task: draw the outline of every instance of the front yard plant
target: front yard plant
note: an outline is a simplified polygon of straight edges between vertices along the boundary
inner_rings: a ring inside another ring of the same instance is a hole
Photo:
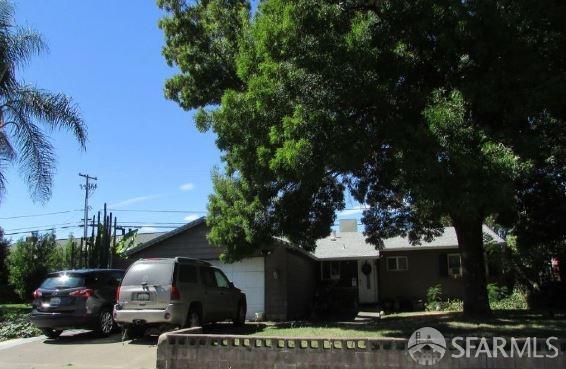
[[[24,338],[37,336],[41,334],[41,331],[32,325],[30,319],[30,314],[31,308],[25,304],[5,304],[0,306],[0,341],[3,341],[16,338]]]

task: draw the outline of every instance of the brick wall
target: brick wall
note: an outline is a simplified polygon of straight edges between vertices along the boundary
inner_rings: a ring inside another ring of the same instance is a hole
[[[407,339],[373,339],[297,338],[215,335],[204,335],[199,327],[163,334],[159,339],[157,354],[157,369],[270,369],[321,369],[325,368],[346,369],[399,369],[424,368],[411,359],[406,349]],[[560,356],[554,359],[487,359],[483,357],[475,359],[455,359],[450,357],[450,352],[446,353],[445,357],[433,367],[446,369],[467,368],[517,368],[538,368],[561,369],[566,368],[565,346],[562,342]]]

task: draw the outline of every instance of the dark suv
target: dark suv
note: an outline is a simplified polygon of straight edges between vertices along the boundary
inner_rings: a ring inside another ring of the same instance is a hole
[[[78,328],[95,330],[98,335],[107,336],[111,333],[115,325],[112,315],[112,308],[115,302],[116,291],[125,273],[123,270],[107,269],[86,269],[82,270],[74,270],[62,271],[49,274],[37,290],[33,292],[32,312],[31,317],[32,323],[40,329],[49,338],[57,338],[64,329]]]

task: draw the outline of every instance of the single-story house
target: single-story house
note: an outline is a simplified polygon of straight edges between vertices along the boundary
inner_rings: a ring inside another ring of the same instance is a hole
[[[445,297],[461,297],[463,290],[459,252],[455,232],[452,227],[446,227],[443,234],[432,241],[413,246],[404,238],[398,237],[385,240],[381,251],[366,242],[363,234],[358,232],[356,220],[341,220],[338,232],[318,241],[316,250],[311,253],[298,248],[283,239],[274,238],[272,244],[267,245],[256,253],[234,264],[224,264],[218,259],[223,249],[210,245],[207,239],[208,228],[203,217],[171,231],[153,236],[129,250],[127,260],[116,260],[114,267],[126,267],[140,258],[184,256],[206,260],[224,270],[231,281],[246,293],[248,305],[248,318],[254,318],[256,313],[263,314],[268,320],[290,320],[308,317],[324,299],[325,293],[337,294],[348,302],[335,298],[329,299],[345,306],[382,303],[401,304],[425,298],[427,288],[441,283]],[[486,226],[483,231],[497,243],[504,244],[503,240]]]

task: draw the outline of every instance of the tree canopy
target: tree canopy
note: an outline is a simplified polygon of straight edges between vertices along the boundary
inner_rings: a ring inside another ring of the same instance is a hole
[[[534,192],[553,193],[559,201],[547,206],[556,209],[565,204],[565,106],[566,58],[565,43],[566,5],[550,0],[457,1],[453,0],[379,1],[265,0],[252,16],[248,1],[209,0],[189,4],[181,0],[160,0],[159,5],[168,12],[161,22],[166,37],[165,58],[181,71],[166,83],[166,95],[186,109],[200,109],[195,122],[201,130],[213,129],[226,166],[224,173],[214,174],[214,192],[209,202],[210,241],[227,247],[226,260],[238,260],[274,235],[282,235],[309,251],[317,239],[329,234],[336,212],[344,208],[344,191],[350,191],[358,202],[368,205],[362,219],[368,241],[380,247],[384,238],[401,235],[416,243],[442,233],[442,218],[448,216],[455,227],[462,252],[465,290],[464,310],[471,314],[489,314],[485,285],[481,225],[488,215],[511,227],[527,217],[537,217],[536,212],[524,213]],[[554,218],[553,224],[563,226],[564,219]],[[563,237],[563,227],[551,236]]]

